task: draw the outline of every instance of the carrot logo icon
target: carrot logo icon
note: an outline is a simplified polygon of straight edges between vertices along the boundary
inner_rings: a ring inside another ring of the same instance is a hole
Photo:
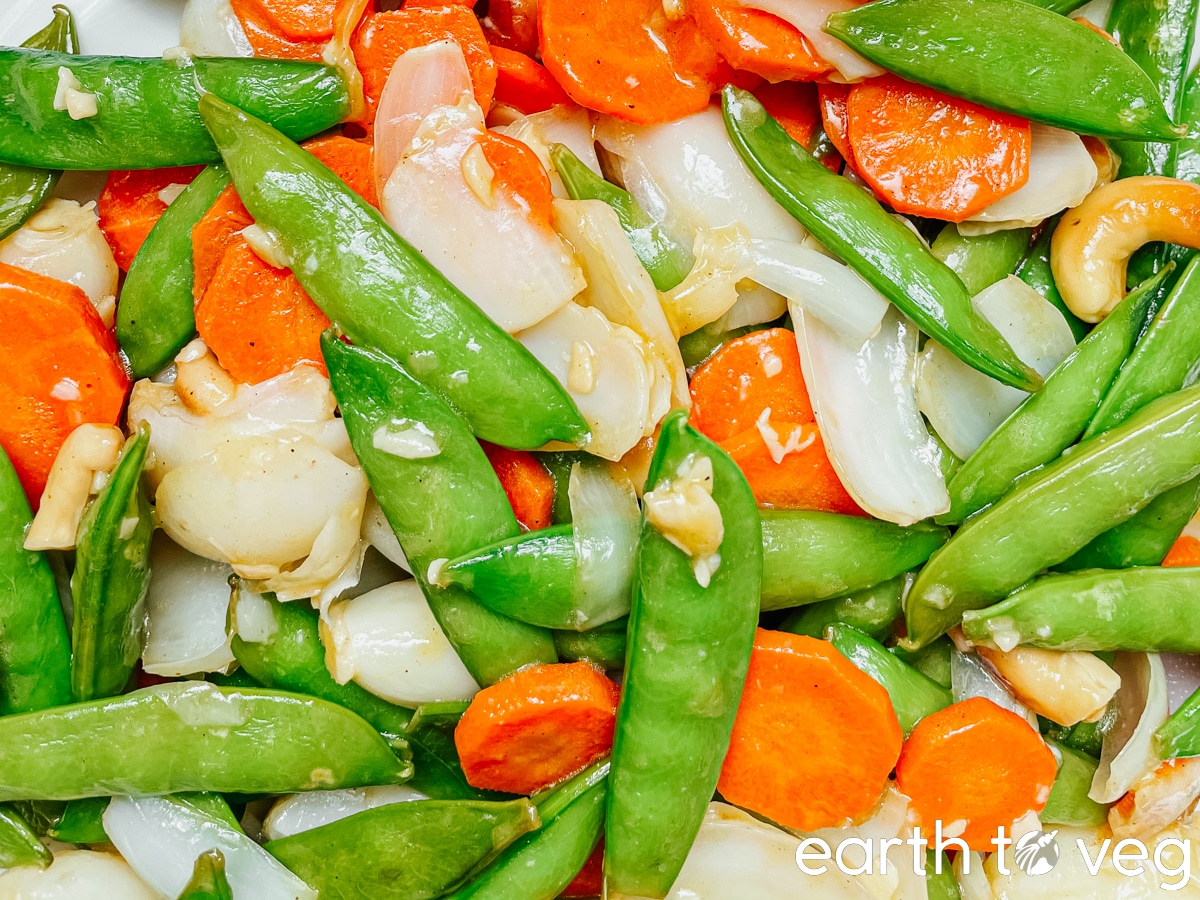
[[[1015,843],[1014,856],[1017,867],[1026,874],[1032,876],[1044,875],[1053,870],[1060,858],[1060,851],[1056,840],[1057,830],[1050,832],[1036,831],[1028,833]]]

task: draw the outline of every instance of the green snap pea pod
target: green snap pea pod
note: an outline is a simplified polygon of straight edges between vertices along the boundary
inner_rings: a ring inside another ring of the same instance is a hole
[[[720,511],[724,529],[719,564],[706,587],[698,582],[691,559],[644,518],[638,555],[623,688],[613,747],[607,813],[605,876],[608,894],[664,898],[683,865],[710,802],[727,748],[750,657],[757,620],[762,562],[762,539],[756,502],[740,470],[721,449],[687,424],[687,413],[679,409],[664,419],[646,485],[655,491],[703,456],[712,463],[712,497]]]
[[[413,376],[441,393],[462,413],[480,438],[509,447],[533,449],[555,439],[577,444],[589,431],[568,393],[524,347],[508,335],[387,225],[380,213],[356,195],[320,161],[268,125],[210,94],[202,99],[199,108],[223,155],[240,197],[258,224],[277,233],[284,252],[297,263],[293,272],[319,307],[355,344],[376,347],[411,370]]]
[[[1032,392],[1041,386],[1041,377],[1019,359],[1000,333],[974,309],[967,288],[953,271],[933,256],[905,225],[885,211],[873,195],[844,178],[830,172],[792,139],[751,94],[728,85],[722,95],[726,126],[740,157],[775,200],[827,247],[907,315],[924,331],[969,365],[1002,382]]]
[[[950,511],[937,518],[940,522],[957,523],[1003,497],[1021,475],[1055,459],[1084,432],[1117,372],[1133,350],[1149,316],[1164,292],[1165,271],[1130,293],[1100,325],[1093,329],[1047,377],[1043,389],[1027,398],[978,448],[949,482]]]
[[[68,801],[61,816],[47,832],[50,837],[59,841],[78,844],[101,843],[108,841],[108,837],[103,826],[102,816],[109,803],[110,797],[90,797]]]
[[[1077,0],[1026,0],[1034,5],[1063,15],[1072,12],[1083,5]]]
[[[862,591],[844,597],[823,601],[803,607],[794,612],[779,626],[779,630],[823,639],[827,627],[841,623],[860,631],[875,640],[882,640],[890,633],[894,622],[902,614],[902,596],[907,583],[911,583],[911,576],[903,575]]]
[[[33,517],[22,485],[6,453],[0,448],[0,579],[6,588],[0,594],[0,716],[33,711],[71,702],[70,642],[53,574],[43,553],[24,550],[25,532]]]
[[[1167,760],[1183,757],[1200,756],[1200,690],[1196,690],[1157,730],[1154,736],[1154,747],[1160,759]]]
[[[827,628],[825,636],[837,650],[859,669],[874,679],[887,690],[904,733],[908,734],[921,719],[954,703],[951,691],[909,666],[870,637],[847,625],[833,624]]]
[[[453,736],[454,729],[469,704],[463,702],[426,703],[416,709],[405,731],[405,735],[412,749],[415,773],[409,784],[433,799],[458,800],[490,800],[505,799],[509,796],[493,791],[478,789],[468,784],[462,770]]]
[[[48,51],[0,49],[0,95],[7,99],[0,109],[0,160],[21,165],[78,170],[147,169],[218,162],[221,157],[197,109],[201,96],[216,95],[272,123],[291,138],[301,140],[339,123],[349,111],[349,95],[343,75],[337,68],[317,63],[259,59],[189,58],[176,61],[159,58],[81,57]],[[84,93],[95,96],[97,115],[74,120],[67,111],[53,109],[62,67],[70,71]]]
[[[564,144],[552,144],[550,151],[551,161],[572,200],[601,200],[613,208],[632,247],[659,291],[667,291],[677,286],[686,277],[694,262],[690,249],[674,241],[642,208],[631,194],[607,181],[592,171]]]
[[[195,862],[192,876],[177,900],[234,900],[232,890],[225,873],[225,855],[217,848],[200,853]]]
[[[267,686],[253,677],[244,669],[240,667],[227,674],[216,672],[207,674],[204,679],[218,686],[225,687],[250,688],[259,688]],[[300,693],[306,693],[303,691],[296,691]]]
[[[1189,133],[1177,143],[1175,167],[1175,178],[1200,184],[1200,124],[1200,69],[1193,71],[1186,81],[1180,100],[1181,115],[1179,121],[1189,127]]]
[[[30,827],[28,823],[11,804],[0,804],[0,870],[20,866],[36,866],[43,869],[52,863],[52,856],[50,852]]]
[[[1032,229],[1026,228],[1009,229],[976,236],[965,236],[960,233],[957,225],[951,223],[946,225],[931,244],[931,253],[957,274],[971,295],[975,295],[992,284],[1012,274],[1027,252]]]
[[[1021,644],[1052,649],[1095,651],[1127,650],[1132,651],[1200,653],[1200,568],[1143,567],[1124,570],[1098,570],[1040,578],[996,605],[963,614],[963,633],[977,643],[1017,640]]]
[[[1087,441],[1027,478],[1002,499],[967,522],[922,568],[906,601],[907,644],[919,647],[956,625],[965,611],[990,605],[1047,567],[1063,561],[1097,535],[1130,517],[1159,494],[1200,475],[1200,387],[1193,387],[1154,401],[1118,427]]]
[[[768,326],[764,325],[751,325],[730,329],[725,328],[720,319],[680,338],[678,343],[685,366],[689,369],[699,366],[728,341]]]
[[[56,184],[61,173],[57,171],[0,163],[0,241],[16,230],[39,209]],[[66,7],[58,5],[53,7],[54,17],[50,24],[22,44],[26,49],[50,50],[73,54],[79,53],[78,37],[73,17]]]
[[[1057,287],[1050,263],[1050,245],[1058,219],[1056,217],[1044,224],[1038,237],[1016,269],[1015,274],[1061,312],[1068,324],[1077,343],[1081,342],[1092,327],[1081,320],[1068,308]]]
[[[231,181],[223,165],[213,165],[204,169],[167,208],[149,234],[135,257],[122,286],[116,321],[118,342],[129,360],[135,378],[149,377],[168,365],[195,332],[193,287],[194,275],[191,231]]]
[[[1100,758],[1102,750],[1103,734],[1097,722],[1081,722],[1071,726],[1063,726],[1045,719],[1038,719],[1042,732],[1047,739],[1082,753],[1096,760]]]
[[[275,691],[219,688],[204,682],[176,682],[139,690],[123,696],[0,718],[0,800],[21,799],[61,800],[120,794],[148,795],[203,790],[238,793],[283,793],[313,789],[401,783],[411,773],[370,725],[341,707],[316,699]]]
[[[462,888],[449,896],[448,900],[554,900],[571,881],[587,861],[603,832],[609,765],[607,761],[590,768],[558,788],[533,798],[542,824],[540,829],[524,836],[511,845],[486,869]]]
[[[554,525],[570,524],[572,520],[569,495],[570,474],[574,463],[583,461],[587,454],[580,451],[551,451],[538,453],[537,458],[550,473],[555,484],[552,520]]]
[[[559,658],[566,661],[588,660],[606,669],[622,669],[625,659],[628,623],[628,616],[622,618],[587,631],[554,631],[554,639]]]
[[[265,845],[266,850],[319,893],[321,900],[389,900],[431,900],[447,893],[497,856],[516,839],[538,828],[540,821],[536,808],[526,799],[499,802],[423,800],[378,807]]]
[[[925,877],[927,900],[961,900],[961,891],[949,858],[944,851],[940,852],[930,848],[926,854],[926,873]]]
[[[1058,14],[1018,0],[887,0],[831,15],[823,29],[871,61],[903,77],[995,109],[1085,134],[1138,141],[1175,141],[1187,132],[1173,124],[1150,77],[1125,53],[1102,36]]]
[[[948,690],[952,687],[952,663],[954,648],[953,641],[944,636],[916,650],[912,650],[897,646],[888,648],[891,653],[911,667]]]
[[[475,600],[459,585],[432,585],[427,577],[431,562],[520,533],[503,488],[464,420],[448,404],[392,360],[375,351],[348,345],[327,331],[321,341],[332,384],[353,447],[376,496],[403,549],[441,627],[471,674],[484,686],[528,664],[557,661],[551,632],[501,616]],[[409,460],[377,449],[374,436],[381,430],[400,430],[419,427],[439,446],[437,456]]]
[[[1041,823],[1082,827],[1097,827],[1107,822],[1107,807],[1092,800],[1088,795],[1093,777],[1098,766],[1098,761],[1079,751],[1051,740],[1046,741],[1059,763],[1058,770],[1047,802],[1039,817]]]
[[[76,551],[76,567],[71,579],[74,604],[71,676],[73,696],[78,702],[116,694],[124,688],[141,653],[145,622],[144,603],[150,580],[149,552],[154,526],[150,505],[141,484],[141,475],[149,445],[149,427],[143,424],[136,435],[127,442],[118,462],[100,494],[86,512],[79,526]]]

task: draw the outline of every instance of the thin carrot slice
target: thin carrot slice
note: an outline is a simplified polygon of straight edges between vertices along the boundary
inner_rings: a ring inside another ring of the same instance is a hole
[[[845,489],[830,461],[816,423],[802,423],[772,416],[761,428],[757,426],[719,444],[740,468],[760,505],[782,509],[818,510],[848,515],[866,515]],[[765,433],[773,436],[769,445]]]
[[[241,18],[252,10],[256,19],[268,27],[274,33],[290,42],[327,41],[334,34],[334,16],[337,0],[231,0],[234,12]]]
[[[603,880],[603,863],[604,841],[602,836],[596,847],[572,882],[560,893],[559,898],[589,898],[598,897],[602,894]]]
[[[771,82],[792,81],[809,81],[833,70],[831,65],[819,57],[809,41],[791,24],[765,11],[742,6],[735,0],[698,0],[687,7],[700,30],[722,56],[734,69],[754,73]]]
[[[634,123],[651,124],[669,121],[706,109],[712,92],[723,82],[725,66],[716,50],[688,16],[673,22],[666,17],[661,0],[609,0],[584,4],[573,0],[541,0],[538,6],[540,45],[543,62],[571,98],[578,104]]]
[[[1197,538],[1185,533],[1179,537],[1171,548],[1162,563],[1163,567],[1191,567],[1200,566],[1200,542]]]
[[[231,0],[231,5],[256,56],[268,58],[320,61],[328,38],[293,40],[283,33],[280,27],[266,12],[260,0]]]
[[[533,454],[526,451],[513,450],[481,441],[486,456],[499,479],[517,519],[526,529],[535,530],[547,527],[551,524],[555,495],[555,482],[549,472]]]
[[[512,107],[527,115],[546,110],[556,105],[571,103],[570,99],[546,68],[525,54],[494,45],[491,50],[497,66],[497,80],[495,92],[495,101]]]
[[[765,84],[752,92],[770,115],[775,118],[793,140],[807,148],[811,146],[812,137],[821,118],[818,102],[818,88],[815,84],[796,82],[781,82],[773,84]]]
[[[455,729],[455,742],[467,782],[476,787],[526,795],[566,779],[610,752],[620,689],[597,668],[586,662],[532,666],[521,670],[477,693]]]
[[[451,6],[458,6],[473,10],[476,4],[473,0],[406,0],[403,4],[404,8],[434,8],[438,9]]]
[[[374,150],[370,144],[339,135],[332,135],[304,142],[304,148],[320,160],[368,203],[378,208],[379,204],[374,175]]]
[[[940,819],[944,831],[953,823],[966,823],[958,836],[973,850],[990,851],[1000,826],[1007,827],[1031,811],[1038,812],[1045,806],[1058,767],[1053,754],[1036,731],[1024,719],[984,698],[972,697],[923,718],[909,735],[896,767],[897,788],[912,799],[912,808],[929,830]]]
[[[852,86],[847,101],[847,136],[856,172],[897,212],[960,222],[1021,187],[1028,179],[1031,142],[1029,121],[1012,115],[996,112],[889,75]]]
[[[254,223],[233,186],[229,185],[222,192],[214,204],[192,229],[193,265],[194,270],[193,297],[198,301],[204,294],[228,246],[233,242],[240,231]]]
[[[331,323],[310,298],[290,271],[271,267],[257,256],[241,236],[234,238],[225,251],[196,308],[197,331],[235,381],[255,384],[286,372],[297,364],[305,363],[325,371],[319,336]]]
[[[548,174],[535,153],[524,143],[489,130],[485,136],[482,144],[485,157],[494,172],[493,184],[495,189],[504,192],[520,206],[528,210],[533,220],[550,228],[552,212],[553,196]]]
[[[717,788],[725,799],[788,827],[808,831],[860,820],[872,811],[900,754],[903,734],[888,694],[880,684],[854,666],[827,642],[804,636],[758,629],[743,694]]]
[[[841,156],[853,166],[852,150],[847,139],[847,101],[850,89],[848,85],[833,83],[823,83],[818,86],[818,104],[825,134]]]
[[[33,508],[37,508],[55,457],[70,432],[83,423],[115,424],[120,418],[129,384],[114,335],[106,328],[85,293],[75,286],[0,262],[0,382],[6,387],[0,400],[0,442],[10,457]]]
[[[409,7],[394,11],[377,13],[364,17],[352,41],[354,56],[363,77],[367,106],[367,118],[363,124],[370,128],[385,84],[396,61],[403,52],[444,40],[456,41],[462,49],[470,72],[476,100],[485,113],[490,109],[497,79],[496,65],[479,21],[470,10],[462,6],[445,6],[438,8]]]
[[[127,270],[150,231],[168,205],[160,195],[175,185],[186,186],[201,172],[201,165],[151,170],[110,172],[97,203],[97,211],[100,226],[120,268]]]

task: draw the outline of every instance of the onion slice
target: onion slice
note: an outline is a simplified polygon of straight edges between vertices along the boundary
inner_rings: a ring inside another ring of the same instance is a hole
[[[1167,683],[1162,661],[1157,654],[1118,652],[1112,668],[1121,678],[1121,687],[1101,723],[1103,737],[1101,758],[1088,795],[1095,802],[1107,804],[1116,802],[1144,775],[1153,770],[1159,761],[1153,749],[1153,734],[1168,717]]]
[[[953,698],[956,703],[972,697],[980,697],[990,700],[1002,708],[1015,713],[1023,718],[1037,731],[1038,725],[1036,716],[977,655],[953,650],[951,658],[951,682]]]
[[[183,9],[180,30],[180,44],[193,55],[199,57],[252,57],[254,52],[241,23],[234,12],[230,0],[189,0]]]
[[[863,58],[839,40],[826,33],[822,28],[831,13],[856,8],[859,4],[851,0],[747,0],[739,0],[742,6],[762,10],[772,14],[790,23],[806,37],[821,58],[835,67],[845,82],[854,82],[884,74],[883,70]]]
[[[640,510],[632,482],[618,467],[595,461],[585,461],[572,466],[568,489],[575,545],[576,567],[575,579],[576,619],[575,627],[579,630],[594,628],[629,613],[635,554],[640,531]]]
[[[280,798],[273,806],[263,823],[264,835],[270,840],[276,840],[329,824],[370,809],[394,803],[428,799],[426,795],[407,785],[387,785],[380,786],[299,793]]]

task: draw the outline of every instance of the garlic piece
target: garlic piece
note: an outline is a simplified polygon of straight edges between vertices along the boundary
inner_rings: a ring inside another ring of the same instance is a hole
[[[695,575],[701,587],[707,587],[720,564],[719,548],[725,534],[720,509],[712,497],[714,473],[709,457],[690,454],[679,464],[675,478],[660,483],[652,490],[645,493],[643,500],[647,521],[672,544],[691,557]]]

